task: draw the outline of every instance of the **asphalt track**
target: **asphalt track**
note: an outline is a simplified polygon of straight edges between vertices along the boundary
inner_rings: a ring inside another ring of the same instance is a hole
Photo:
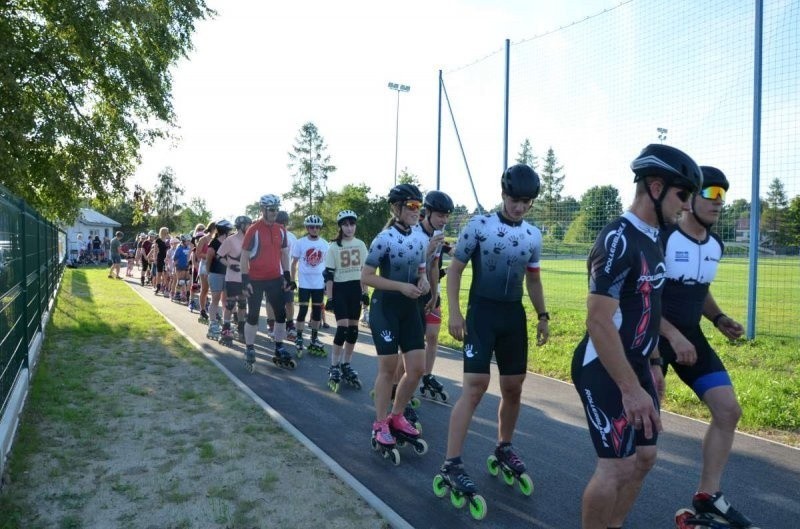
[[[447,497],[439,499],[432,493],[432,479],[444,459],[450,405],[424,399],[418,411],[429,452],[420,457],[409,447],[400,448],[401,462],[398,467],[372,450],[369,441],[374,409],[369,393],[377,366],[369,330],[362,326],[353,362],[365,388],[359,391],[344,385],[336,395],[326,387],[328,359],[303,355],[295,371],[275,367],[269,358],[273,345],[259,332],[255,374],[245,371],[241,344],[227,348],[205,338],[206,329],[187,308],[129,282],[142,296],[216,360],[355,479],[389,507],[393,524],[425,529],[462,527],[499,528],[524,527],[559,529],[580,527],[580,503],[582,491],[594,468],[595,461],[580,401],[572,385],[529,373],[522,394],[523,405],[514,440],[534,482],[534,492],[529,498],[486,471],[486,460],[496,441],[496,417],[499,393],[494,365],[491,385],[476,413],[465,445],[464,460],[489,508],[485,520],[473,521],[467,509],[454,509]],[[763,529],[791,529],[800,527],[800,450],[743,434],[737,434],[723,483],[727,497]],[[688,504],[698,480],[704,423],[665,412],[663,422],[665,431],[659,439],[659,456],[626,523],[626,528],[673,528],[674,511]],[[434,371],[454,401],[460,395],[461,373],[460,352],[442,348]],[[333,334],[322,331],[320,340],[329,345]]]

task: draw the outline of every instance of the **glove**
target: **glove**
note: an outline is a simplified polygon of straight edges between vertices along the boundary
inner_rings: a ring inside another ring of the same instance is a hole
[[[368,293],[362,293],[361,300],[362,305],[367,306],[368,306],[370,302],[370,298]]]
[[[324,307],[326,312],[333,312],[334,308],[333,300],[332,298],[328,298],[326,302]]]
[[[286,287],[290,290],[296,290],[297,288],[296,282],[291,279],[291,275],[289,271],[284,271],[283,273],[283,277],[286,284]]]

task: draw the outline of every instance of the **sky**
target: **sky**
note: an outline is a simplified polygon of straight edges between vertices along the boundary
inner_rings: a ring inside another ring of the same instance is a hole
[[[395,142],[398,96],[387,86],[390,81],[411,86],[410,92],[400,94],[397,166],[417,175],[424,189],[435,189],[437,137],[438,71],[451,72],[503,49],[506,37],[514,43],[616,6],[616,0],[590,0],[555,2],[548,0],[495,1],[457,0],[392,2],[297,0],[290,2],[257,2],[241,0],[210,0],[209,5],[219,13],[216,18],[199,23],[194,38],[194,50],[173,69],[173,101],[178,127],[173,140],[142,149],[142,163],[129,183],[154,187],[159,171],[172,166],[187,203],[193,197],[203,198],[215,216],[231,218],[243,213],[245,207],[267,192],[280,195],[289,191],[291,183],[287,156],[303,123],[314,122],[326,143],[332,164],[338,168],[328,180],[329,189],[336,190],[349,183],[367,183],[375,194],[385,195],[394,183]],[[473,175],[479,182],[479,192],[490,206],[499,201],[498,181],[502,163],[498,157],[500,137],[489,153],[492,168]],[[467,180],[461,178],[446,189],[458,203],[475,207]],[[473,147],[470,157],[477,166],[484,149]],[[454,135],[449,116],[445,115],[443,134]],[[513,143],[510,148],[512,159],[518,149]]]

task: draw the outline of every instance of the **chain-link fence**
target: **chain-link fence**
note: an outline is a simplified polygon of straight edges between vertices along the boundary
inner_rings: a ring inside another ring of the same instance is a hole
[[[723,169],[732,185],[720,220],[715,229],[725,241],[726,254],[714,289],[730,290],[730,310],[745,320],[754,259],[748,259],[751,237],[758,240],[756,323],[759,334],[800,337],[793,315],[800,303],[800,98],[799,53],[800,2],[763,1],[763,24],[758,26],[756,14],[762,2],[632,0],[563,28],[510,45],[508,163],[524,158],[535,166],[545,184],[530,217],[544,232],[546,259],[559,258],[558,273],[574,270],[585,288],[585,257],[598,231],[632,202],[634,188],[629,163],[646,144],[662,142],[681,148],[702,164]],[[500,203],[499,176],[502,169],[506,53],[501,48],[474,63],[442,74],[482,207],[491,209]],[[445,191],[469,187],[458,144],[444,128],[441,189]],[[571,307],[584,307],[585,291],[575,299],[571,288],[558,284],[549,296],[553,303]],[[750,229],[755,173],[760,206],[755,231]],[[757,46],[758,27],[763,28],[762,49]],[[452,228],[463,222],[454,215]],[[761,155],[754,173],[754,156]]]

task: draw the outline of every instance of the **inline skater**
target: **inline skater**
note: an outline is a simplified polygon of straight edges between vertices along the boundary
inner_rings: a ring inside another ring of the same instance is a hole
[[[155,256],[155,264],[154,268],[155,274],[154,283],[155,281],[155,296],[162,292],[168,297],[169,293],[167,282],[166,261],[167,253],[169,246],[170,235],[168,227],[163,227],[159,229],[159,234],[155,241],[155,246],[157,249]]]
[[[234,235],[227,237],[220,247],[217,255],[221,258],[226,266],[225,283],[226,302],[223,314],[223,322],[221,343],[231,346],[233,342],[233,332],[231,328],[231,320],[234,309],[238,309],[237,318],[237,331],[241,341],[244,341],[244,329],[247,305],[247,299],[243,292],[241,280],[241,268],[240,264],[242,251],[242,245],[247,228],[253,223],[249,216],[239,216],[234,221],[236,231]]]
[[[280,206],[280,199],[274,194],[265,194],[259,200],[262,217],[251,225],[246,232],[243,242],[241,260],[242,286],[248,298],[248,310],[245,328],[246,360],[248,369],[253,370],[255,358],[255,339],[257,332],[259,314],[262,300],[266,294],[267,302],[271,303],[275,311],[274,339],[275,343],[275,364],[285,367],[294,367],[294,361],[282,342],[286,337],[286,315],[283,291],[296,289],[296,284],[292,280],[289,268],[288,237],[283,225],[276,223],[276,219]]]
[[[210,323],[207,312],[209,287],[207,265],[207,256],[208,246],[212,239],[216,224],[212,222],[204,229],[204,233],[200,238],[196,240],[196,257],[199,263],[198,274],[201,287],[198,302],[200,306],[200,314],[198,321],[205,324]]]
[[[656,461],[658,433],[662,430],[659,408],[659,396],[664,386],[658,349],[662,291],[666,280],[664,256],[658,240],[659,230],[676,222],[681,214],[689,211],[691,195],[702,187],[702,174],[695,162],[685,153],[667,144],[647,145],[631,165],[637,190],[631,208],[619,218],[608,224],[599,234],[587,260],[589,282],[587,332],[574,351],[572,366],[572,379],[583,404],[591,437],[598,458],[596,468],[584,491],[582,505],[582,528],[587,529],[620,528],[637,497],[644,479]]]
[[[190,241],[191,237],[187,234],[180,235],[180,244],[176,249],[173,256],[174,265],[175,265],[178,300],[183,303],[188,301],[188,297],[190,293],[187,287],[190,283],[190,255],[192,250]]]
[[[208,337],[214,340],[220,340],[222,329],[220,321],[219,308],[220,301],[225,306],[226,298],[224,291],[224,283],[226,271],[226,267],[223,261],[217,254],[222,244],[234,226],[228,221],[224,219],[216,222],[213,236],[208,245],[206,256],[206,267],[208,274],[209,289],[211,293],[211,303],[208,310],[209,326]]]
[[[152,249],[156,235],[155,231],[150,230],[142,242],[140,255],[141,273],[140,279],[142,287],[145,286],[146,280],[150,275],[150,261],[149,256],[152,250]]]
[[[328,249],[328,244],[320,235],[323,224],[322,218],[317,215],[311,214],[304,219],[304,225],[308,233],[296,241],[292,247],[291,254],[291,273],[293,280],[299,285],[298,296],[298,310],[296,324],[296,349],[299,355],[303,348],[303,332],[310,301],[312,305],[310,322],[311,338],[308,347],[310,354],[324,356],[324,348],[318,337],[324,303],[324,296],[325,282],[323,276],[325,268],[325,260]],[[339,379],[338,374],[336,378],[337,384]]]
[[[358,216],[353,210],[342,210],[337,214],[338,234],[332,242],[326,255],[324,276],[326,281],[326,292],[329,303],[326,309],[333,309],[337,326],[333,341],[329,373],[338,372],[346,383],[360,390],[361,384],[357,372],[352,368],[351,363],[355,344],[358,338],[358,322],[362,304],[366,304],[368,297],[368,289],[361,281],[361,271],[367,256],[367,248],[363,241],[355,237]]]
[[[384,450],[391,450],[396,442],[396,434],[414,438],[419,437],[419,432],[403,415],[404,407],[408,404],[423,373],[425,361],[424,334],[418,308],[418,298],[429,290],[425,267],[425,245],[411,230],[419,221],[419,212],[422,206],[422,193],[413,184],[399,184],[391,189],[388,196],[392,216],[386,226],[372,242],[361,275],[362,283],[374,289],[370,310],[370,324],[379,364],[375,384],[375,421],[373,425],[373,442]],[[391,400],[393,377],[399,362],[404,363],[405,373],[399,382],[390,415],[385,415]],[[398,356],[398,347],[402,354]]]
[[[474,216],[460,233],[447,275],[448,308],[449,312],[448,330],[452,337],[463,342],[463,392],[451,411],[446,457],[438,475],[451,488],[464,494],[474,494],[477,488],[465,469],[461,456],[465,439],[474,413],[490,383],[490,363],[494,353],[500,375],[499,380],[501,395],[498,411],[497,445],[489,460],[491,469],[500,466],[520,480],[520,489],[529,495],[533,487],[525,466],[511,444],[520,409],[520,397],[527,370],[528,348],[527,317],[522,303],[523,282],[537,315],[537,346],[545,344],[549,336],[549,315],[546,309],[543,288],[540,277],[541,232],[522,218],[530,209],[540,190],[539,177],[531,167],[521,164],[507,168],[501,176],[502,208],[496,213]],[[473,271],[466,321],[462,315],[459,297],[463,272],[470,261]]]
[[[701,166],[703,178],[702,189],[692,197],[691,214],[684,214],[678,224],[670,227],[661,233],[666,262],[666,281],[662,297],[661,339],[659,345],[665,376],[669,366],[711,411],[711,419],[703,443],[703,456],[700,480],[692,501],[695,514],[685,508],[676,512],[676,522],[679,529],[695,527],[687,522],[696,517],[716,517],[738,529],[754,527],[749,519],[730,505],[720,489],[722,474],[731,451],[736,427],[742,413],[728,372],[701,329],[700,322],[704,315],[728,339],[735,340],[741,337],[744,330],[741,324],[726,315],[720,308],[710,290],[711,285],[724,252],[724,246],[720,237],[711,230],[719,218],[730,185],[723,172],[715,167]]]

